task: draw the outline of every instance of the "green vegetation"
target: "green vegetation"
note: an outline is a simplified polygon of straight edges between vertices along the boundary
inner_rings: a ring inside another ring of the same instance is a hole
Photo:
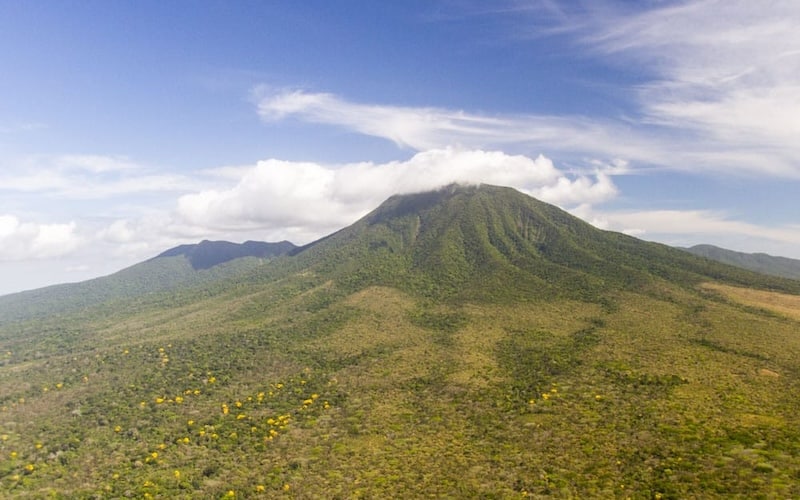
[[[750,254],[728,250],[710,245],[697,245],[685,250],[693,254],[713,260],[764,274],[795,279],[800,279],[800,260],[773,256],[762,253]]]
[[[79,283],[58,285],[0,297],[0,325],[11,322],[45,318],[57,314],[74,314],[83,315],[87,309],[93,309],[99,306],[107,307],[116,302],[128,304],[151,295],[176,290],[180,295],[183,289],[189,287],[210,286],[227,277],[237,276],[250,272],[264,262],[259,259],[253,258],[238,259],[207,270],[194,270],[187,258],[180,256],[158,258],[140,263],[108,276]]]
[[[502,188],[451,188],[439,192],[392,198],[363,220],[295,254],[212,280],[62,314],[0,325],[0,491],[2,496],[74,498],[413,497],[521,498],[543,496],[597,498],[800,497],[800,320],[726,293],[731,284],[788,292],[800,290],[800,283],[765,277],[700,259],[678,250],[596,230],[547,205]],[[729,284],[722,288],[699,286],[712,279]]]
[[[87,308],[95,308],[115,302],[129,303],[150,295],[190,287],[209,286],[222,280],[239,279],[269,259],[288,253],[297,247],[288,242],[266,243],[249,241],[242,244],[204,241],[195,245],[183,245],[169,250],[154,258],[122,270],[111,275],[79,283],[58,285],[11,295],[0,296],[0,324],[8,322],[39,318],[56,314],[84,313]]]

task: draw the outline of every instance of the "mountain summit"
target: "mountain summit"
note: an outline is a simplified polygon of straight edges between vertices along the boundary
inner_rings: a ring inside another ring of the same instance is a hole
[[[427,293],[439,298],[456,297],[471,299],[506,296],[527,297],[562,295],[578,298],[600,297],[614,289],[639,289],[659,279],[688,284],[712,278],[735,283],[760,283],[764,286],[794,289],[797,284],[757,276],[749,272],[701,259],[665,245],[647,242],[619,233],[600,230],[554,206],[537,200],[511,188],[484,185],[470,186],[451,185],[440,190],[392,197],[353,225],[295,252],[309,264],[353,285],[384,284]]]
[[[288,241],[273,243],[250,241],[239,244],[223,241],[214,241],[204,240],[198,244],[181,245],[159,254],[155,259],[166,257],[183,256],[187,258],[194,269],[207,269],[231,260],[244,257],[270,258],[288,253],[297,247]]]

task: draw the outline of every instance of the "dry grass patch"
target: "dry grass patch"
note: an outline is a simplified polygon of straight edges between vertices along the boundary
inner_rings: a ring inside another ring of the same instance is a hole
[[[737,287],[715,283],[705,283],[700,286],[705,290],[711,290],[720,293],[728,299],[747,305],[761,308],[776,312],[794,319],[800,320],[800,296],[747,288]]]
[[[343,302],[346,306],[354,308],[360,312],[356,317],[348,321],[346,325],[332,333],[310,343],[312,347],[332,352],[339,356],[355,356],[363,353],[382,349],[391,350],[416,342],[421,333],[409,324],[408,315],[413,306],[413,302],[398,290],[382,287],[371,287],[347,297]]]

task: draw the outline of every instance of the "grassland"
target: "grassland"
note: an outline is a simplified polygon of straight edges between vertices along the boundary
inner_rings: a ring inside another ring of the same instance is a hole
[[[800,334],[797,321],[682,288],[664,285],[661,298],[624,292],[614,295],[612,308],[570,300],[521,302],[508,304],[432,304],[390,287],[367,287],[318,310],[319,302],[341,294],[331,282],[320,282],[287,300],[278,301],[288,282],[247,295],[234,294],[164,312],[141,311],[112,322],[99,319],[74,330],[67,326],[4,343],[6,349],[0,373],[0,485],[6,495],[42,497],[177,497],[274,496],[347,498],[361,496],[574,497],[798,496],[800,434],[796,401]]]
[[[729,299],[742,304],[763,309],[787,316],[800,321],[800,296],[749,288],[737,287],[715,283],[707,283],[702,285],[703,289],[717,291]]]
[[[790,312],[797,304],[792,282],[765,280],[755,297],[738,290],[751,276],[656,246],[564,222],[548,226],[558,214],[544,215],[534,224],[522,201],[498,211],[481,195],[448,206],[428,199],[428,212],[402,199],[291,259],[280,259],[241,278],[83,309],[74,313],[0,325],[0,496],[31,498],[407,498],[430,497],[469,498],[800,498],[800,320]],[[787,310],[771,310],[775,296]],[[763,290],[774,283],[783,295]]]

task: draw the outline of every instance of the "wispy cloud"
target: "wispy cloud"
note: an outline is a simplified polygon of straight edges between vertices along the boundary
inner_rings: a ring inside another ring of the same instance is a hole
[[[256,91],[259,115],[268,122],[290,118],[341,127],[363,134],[385,138],[403,147],[419,151],[456,145],[469,148],[510,149],[532,155],[542,151],[563,156],[630,160],[633,168],[656,166],[667,169],[722,174],[800,178],[800,28],[800,3],[793,0],[775,0],[766,5],[746,0],[705,0],[689,2],[652,3],[646,8],[613,9],[608,2],[568,8],[552,1],[504,2],[490,9],[490,15],[511,15],[521,32],[528,22],[530,35],[517,37],[515,43],[530,43],[530,37],[555,36],[571,38],[574,50],[600,58],[610,68],[635,64],[643,80],[629,86],[630,111],[625,117],[557,116],[529,114],[513,115],[489,115],[456,109],[396,106],[354,102],[332,94],[291,89],[277,91],[261,88]]]
[[[258,111],[263,120],[274,121],[290,117],[297,117],[310,122],[341,126],[363,134],[386,138],[401,146],[419,150],[429,149],[462,143],[475,144],[497,141],[514,142],[518,134],[506,135],[506,121],[438,108],[420,108],[352,103],[329,93],[311,93],[300,90],[286,90],[270,94],[263,89],[256,91],[258,98]]]
[[[409,107],[354,103],[329,93],[313,93],[301,90],[282,90],[271,93],[262,88],[258,92],[258,114],[267,122],[295,118],[314,123],[338,126],[363,134],[388,139],[400,146],[420,151],[455,146],[467,148],[503,148],[509,146],[528,152],[559,151],[573,155],[588,154],[595,157],[643,160],[666,160],[669,155],[664,146],[626,123],[576,116],[522,115],[506,115],[488,116],[464,111],[430,107]]]
[[[626,64],[635,63],[651,76],[649,81],[636,89],[642,122],[691,133],[694,161],[703,165],[729,165],[751,171],[797,177],[800,173],[800,80],[800,3],[792,0],[778,0],[767,3],[738,0],[703,0],[690,2],[680,2],[634,14],[609,14],[595,16],[578,38],[592,50]]]
[[[704,170],[709,172],[800,177],[800,145],[733,140],[727,141],[681,130],[679,124],[656,123],[652,113],[637,119],[626,118],[615,121],[576,116],[543,116],[537,115],[487,116],[456,110],[375,105],[350,102],[331,94],[289,90],[262,97],[258,104],[259,115],[268,122],[294,117],[308,122],[338,126],[363,134],[388,139],[403,147],[421,151],[456,145],[469,148],[512,149],[529,153],[548,151],[572,158],[619,159],[630,161],[632,168],[659,168],[680,171]]]
[[[47,125],[43,123],[39,122],[23,122],[21,123],[16,123],[8,125],[0,124],[0,134],[9,134],[24,133],[33,132],[39,130],[46,129]]]
[[[49,162],[56,168],[60,170],[75,171],[84,171],[92,173],[125,172],[139,171],[145,168],[126,157],[94,155],[82,155],[68,154],[58,156],[50,157]]]
[[[14,160],[4,160],[5,166],[0,174],[0,192],[15,193],[41,193],[55,198],[84,200],[109,198],[117,196],[153,192],[183,192],[201,187],[197,179],[174,173],[163,173],[157,169],[141,165],[127,158],[96,155],[55,155],[53,156],[32,156]]]

